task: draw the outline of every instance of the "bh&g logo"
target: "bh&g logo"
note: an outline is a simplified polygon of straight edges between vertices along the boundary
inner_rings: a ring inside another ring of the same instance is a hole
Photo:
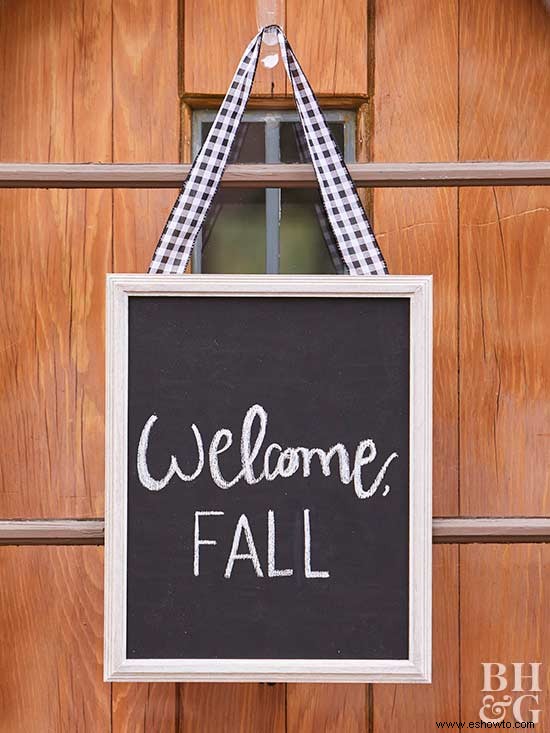
[[[525,663],[517,662],[512,663],[511,669],[504,664],[492,662],[482,663],[484,681],[482,692],[495,693],[504,693],[508,691],[516,694],[504,694],[496,696],[492,694],[486,694],[482,699],[482,706],[479,712],[480,719],[486,723],[503,721],[506,716],[509,707],[515,720],[521,723],[530,721],[536,724],[540,718],[540,708],[534,706],[539,704],[539,693],[541,689],[539,683],[539,672],[542,663],[538,662]],[[508,686],[513,682],[513,687]]]

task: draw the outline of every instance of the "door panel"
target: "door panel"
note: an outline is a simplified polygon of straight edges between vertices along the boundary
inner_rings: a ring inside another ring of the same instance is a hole
[[[252,684],[219,684],[181,684],[180,707],[180,730],[184,733],[198,731],[202,733],[227,733],[251,731],[267,731],[275,733],[285,733],[285,684],[270,685],[258,683]]]
[[[506,665],[506,673],[509,683],[507,689],[493,694],[500,701],[508,693],[514,700],[521,694],[512,692],[513,676],[510,668],[512,662],[524,663],[522,674],[527,675],[531,673],[530,662],[541,662],[539,702],[528,698],[520,704],[519,712],[526,721],[533,719],[526,712],[531,708],[542,709],[541,731],[547,726],[550,674],[548,666],[550,651],[550,593],[546,579],[550,570],[550,549],[549,545],[528,544],[519,546],[477,545],[460,547],[461,619],[460,653],[462,669],[461,682],[462,718],[466,720],[478,720],[483,696],[483,677],[482,662],[492,662]],[[513,709],[507,706],[505,721],[513,721]],[[488,715],[489,719],[497,719],[496,710]],[[501,684],[493,679],[490,685],[495,688]],[[530,685],[526,682],[521,685],[527,693]]]
[[[165,0],[151,4],[135,1],[115,0],[113,7],[113,50],[116,62],[113,66],[114,99],[113,118],[113,150],[114,162],[154,162],[177,163],[180,158],[180,108],[178,96],[178,42],[177,3],[172,0]],[[146,272],[156,244],[177,195],[177,190],[134,190],[114,189],[113,194],[113,272]]]
[[[318,0],[287,0],[287,33],[293,48],[313,88],[318,95],[337,95],[341,97],[363,95],[368,94],[367,19],[368,1],[362,2],[355,0],[326,0],[320,4]]]
[[[0,95],[3,102],[0,108],[0,161],[61,162],[111,161],[111,139],[110,132],[112,117],[111,1],[105,0],[87,3],[83,0],[20,0],[20,2],[3,2],[0,6],[0,52],[1,56]]]
[[[126,683],[112,683],[112,704],[111,733],[172,733],[179,730],[179,692],[177,684],[159,683],[144,684]]]
[[[0,510],[1,517],[100,516],[103,511],[103,322],[104,276],[111,258],[111,193],[107,191],[0,191],[0,233],[2,244],[0,327],[0,375],[3,397],[0,403],[0,437],[3,447]],[[112,112],[111,83],[111,3],[101,0],[91,5],[80,1],[44,0],[1,4],[0,45],[2,56],[0,123],[0,161],[66,162],[110,161]]]
[[[335,733],[344,730],[348,733],[368,733],[368,686],[359,684],[287,684],[287,733],[317,733],[321,724],[327,733]]]
[[[457,0],[446,0],[437,4],[437,11],[430,0],[400,4],[387,0],[377,0],[375,16],[375,81],[373,147],[374,159],[379,162],[456,160],[457,152],[456,124],[458,111],[457,88],[458,55],[457,50]],[[458,261],[456,189],[387,189],[381,188],[374,191],[374,228],[392,274],[434,274],[434,427],[433,502],[435,515],[455,515],[458,510],[458,432],[457,329]]]
[[[1,266],[0,335],[3,345],[0,355],[0,374],[2,397],[0,401],[0,438],[3,448],[1,461],[0,516],[7,518],[102,516],[103,510],[104,476],[103,462],[104,384],[104,277],[111,263],[111,192],[102,190],[11,190],[0,192],[0,226],[4,258]]]
[[[184,37],[183,84],[184,95],[225,95],[235,70],[244,50],[251,39],[258,31],[256,16],[256,0],[237,0],[227,3],[216,0],[183,0],[184,14],[183,31]],[[285,94],[286,74],[280,61],[272,71],[259,63],[257,71],[254,93],[264,95],[281,95]]]
[[[60,731],[110,731],[110,686],[102,682],[103,632],[103,586],[102,547],[0,547],[0,638],[0,685],[2,704],[0,730],[6,733]]]
[[[550,284],[550,192],[548,187],[462,189],[460,193],[461,280],[460,357],[461,431],[461,513],[483,515],[542,515],[550,513],[550,402],[548,398],[550,387]],[[495,0],[483,3],[468,0],[461,4],[461,57],[460,159],[509,160],[549,159],[550,153],[550,118],[547,105],[550,98],[550,14],[535,0],[505,6]]]

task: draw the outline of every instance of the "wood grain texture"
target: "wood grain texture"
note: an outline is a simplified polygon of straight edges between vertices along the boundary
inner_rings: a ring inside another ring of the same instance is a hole
[[[179,713],[177,708],[178,700],[176,684],[160,683],[144,683],[140,684],[124,683],[112,684],[112,722],[111,733],[126,733],[130,731],[134,733],[179,733],[178,728]]]
[[[0,96],[2,100],[0,107],[0,160],[11,161],[59,162],[76,161],[111,161],[111,1],[107,0],[87,3],[83,0],[21,0],[0,3]]]
[[[396,161],[428,161],[456,159],[457,81],[457,0],[446,0],[435,5],[427,0],[399,4],[386,0],[377,0],[375,10],[375,80],[373,150],[375,162]],[[434,514],[443,516],[456,514],[458,509],[458,396],[457,311],[458,267],[456,191],[419,189],[415,190],[374,190],[374,226],[391,274],[434,274]]]
[[[458,574],[458,548],[454,546],[434,548],[433,559],[433,672],[431,685],[375,685],[373,695],[373,733],[400,733],[405,730],[414,733],[424,733],[435,728],[435,721],[459,719],[458,701],[459,683]]]
[[[102,358],[103,338],[104,275],[110,262],[111,237],[110,222],[110,193],[105,191],[8,191],[0,196],[0,237],[5,247],[0,279],[3,296],[0,306],[0,331],[4,346],[1,353],[0,380],[3,397],[0,403],[0,439],[4,447],[1,462],[0,514],[4,517],[95,516],[103,514],[103,429],[104,395]],[[31,252],[24,252],[28,242],[33,244]]]
[[[98,516],[103,512],[103,463],[102,430],[104,397],[101,359],[103,335],[104,274],[111,257],[111,193],[104,191],[3,191],[0,195],[0,235],[4,251],[1,272],[0,336],[3,343],[0,359],[1,400],[0,405],[0,437],[3,447],[1,463],[0,513],[1,517]],[[2,55],[0,159],[6,160],[79,161],[111,159],[111,7],[107,0],[94,3],[42,0],[38,2],[2,3],[0,10],[0,46]]]
[[[140,2],[136,0],[114,0],[113,7],[113,149],[114,161],[155,161],[172,164],[179,160],[180,113],[178,95],[177,0],[163,0],[159,2]],[[115,190],[113,202],[113,270],[125,272],[145,272],[169,213],[177,196],[177,189],[162,191],[137,191]]]
[[[461,514],[547,515],[550,508],[550,363],[547,356],[550,348],[550,192],[546,188],[464,190],[460,191],[461,263],[460,378],[461,428]],[[461,54],[460,159],[519,159],[548,158],[550,154],[550,119],[547,112],[550,101],[550,15],[534,0],[503,5],[493,0],[482,4],[467,0],[461,4]]]
[[[506,5],[493,0],[482,3],[471,0],[460,1],[460,160],[517,160],[548,159],[550,151],[550,121],[547,114],[550,95],[550,77],[547,72],[550,64],[550,15],[539,0],[511,0]]]
[[[200,94],[211,95],[225,95],[243,52],[250,41],[258,31],[256,16],[256,0],[233,0],[229,3],[218,0],[183,0],[183,36],[184,40],[183,59],[183,96]],[[272,48],[264,46],[261,53],[252,95],[285,95],[286,74],[281,61],[272,70],[264,67],[261,62],[265,55],[273,53]]]
[[[287,35],[294,51],[316,94],[355,95],[367,94],[367,3],[356,0],[287,0]],[[286,90],[290,94],[290,86]]]
[[[478,720],[483,696],[483,677],[482,662],[498,662],[507,666],[514,662],[542,662],[540,682],[539,704],[527,699],[522,708],[525,714],[529,708],[542,708],[540,730],[547,728],[550,681],[550,673],[547,662],[550,652],[550,590],[545,579],[550,571],[550,545],[501,546],[485,545],[460,547],[461,601],[461,669],[462,707],[461,718],[465,720]],[[500,700],[506,693],[516,698],[520,693],[511,693],[513,674],[508,678],[512,683],[507,690],[493,695]],[[509,707],[505,720],[514,721]],[[523,674],[529,674],[530,670],[528,663]],[[524,720],[532,719],[526,714]]]
[[[348,733],[367,733],[368,710],[367,705],[367,686],[360,684],[287,684],[287,733],[316,733],[320,731],[327,733],[339,733],[344,730]]]
[[[102,682],[102,599],[103,593],[102,548],[84,547],[0,547],[0,618],[0,673],[1,705],[0,730],[7,733],[22,731],[110,731],[110,687]]]
[[[144,161],[174,163],[179,161],[180,113],[178,95],[178,43],[177,0],[167,0],[143,2],[136,0],[113,0],[113,161]],[[145,272],[167,217],[177,195],[177,190],[131,191],[119,190],[113,191],[113,271]],[[112,685],[112,717],[113,733],[129,731],[172,733],[176,728],[179,713],[177,688],[175,684],[134,684],[118,683]]]
[[[194,733],[198,730],[202,733],[251,733],[255,731],[265,731],[271,733],[285,733],[285,684],[272,685],[263,683],[219,684],[188,683],[181,686],[179,717],[180,733]]]

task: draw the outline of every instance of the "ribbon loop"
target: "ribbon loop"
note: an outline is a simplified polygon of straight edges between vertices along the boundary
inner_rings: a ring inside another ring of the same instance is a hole
[[[285,68],[290,79],[305,139],[320,188],[321,198],[345,269],[352,275],[387,275],[387,268],[348,170],[332,136],[313,92],[280,26],[265,26],[255,37],[246,48],[231,83],[204,143],[195,160],[163,230],[149,268],[150,273],[183,274],[223,174],[254,81],[263,34],[276,31]]]

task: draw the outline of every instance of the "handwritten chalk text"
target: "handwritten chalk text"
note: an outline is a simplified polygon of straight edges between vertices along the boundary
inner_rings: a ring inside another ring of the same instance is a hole
[[[363,472],[366,466],[373,464],[377,456],[376,444],[370,437],[360,441],[356,448],[352,463],[348,451],[342,443],[337,443],[326,450],[320,448],[284,447],[274,441],[263,449],[268,425],[268,414],[261,405],[255,404],[248,409],[243,420],[240,444],[240,454],[241,470],[231,478],[224,476],[219,457],[233,446],[233,432],[225,427],[217,430],[213,436],[208,449],[208,465],[212,480],[221,489],[230,489],[241,481],[251,485],[280,478],[288,478],[300,471],[304,478],[311,476],[312,468],[317,465],[324,477],[332,474],[334,459],[337,459],[340,481],[345,485],[353,483],[356,496],[360,499],[370,498],[376,493],[383,481],[389,466],[399,455],[393,451],[385,460],[368,486],[364,488]],[[201,432],[195,424],[191,425],[196,447],[196,468],[190,475],[181,471],[176,455],[171,455],[169,467],[162,478],[156,479],[150,473],[147,457],[152,428],[159,418],[154,414],[149,417],[142,430],[137,450],[137,468],[140,483],[150,491],[158,491],[166,487],[174,476],[185,482],[193,482],[202,472],[205,465],[205,450]],[[385,483],[383,496],[387,495],[391,487]]]

